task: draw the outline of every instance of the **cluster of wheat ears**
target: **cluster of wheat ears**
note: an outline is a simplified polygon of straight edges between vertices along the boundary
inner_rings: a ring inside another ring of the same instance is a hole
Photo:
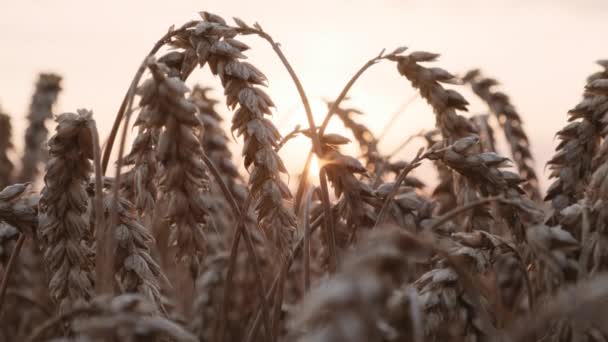
[[[40,74],[30,108],[20,169],[11,162],[11,117],[0,113],[0,301],[0,341],[496,341],[608,341],[608,327],[608,205],[608,95],[608,60],[598,62],[603,69],[589,77],[580,103],[568,112],[568,125],[558,132],[559,144],[549,166],[552,183],[543,199],[521,118],[507,95],[497,90],[497,81],[476,70],[457,76],[433,65],[439,54],[400,48],[374,56],[359,69],[329,106],[324,121],[317,127],[304,89],[280,47],[259,24],[250,25],[236,17],[231,25],[219,16],[203,11],[198,19],[168,30],[144,59],[123,100],[108,139],[100,141],[92,111],[84,110],[54,115],[53,106],[61,89],[61,78],[53,74]],[[379,138],[356,120],[360,111],[342,106],[352,86],[364,72],[379,62],[395,63],[397,70],[433,109],[437,126],[420,136],[429,144],[406,162],[378,151]],[[237,39],[246,34],[268,41],[295,84],[310,126],[282,136],[270,119],[274,102],[264,90],[266,75],[244,59],[249,46]],[[299,134],[311,140],[304,176],[314,156],[321,162],[317,183],[302,176],[291,190],[279,149]],[[208,87],[184,85],[193,70],[207,67],[222,82],[224,101],[212,99]],[[355,138],[362,154],[356,158],[340,151],[350,139],[325,131],[332,115],[340,119]],[[465,118],[468,102],[457,90],[467,86],[487,104],[489,114]],[[427,159],[438,169],[438,185],[431,191],[411,173]],[[231,133],[243,140],[244,175],[233,162],[229,146]],[[215,106],[224,102],[233,112],[230,133],[226,132]],[[512,161],[497,153],[494,132],[503,131]],[[44,186],[38,193],[34,185],[44,166]],[[51,138],[45,127],[53,117],[57,125]],[[112,148],[118,156],[114,167],[108,168]],[[130,147],[125,143],[129,130],[136,134]]]

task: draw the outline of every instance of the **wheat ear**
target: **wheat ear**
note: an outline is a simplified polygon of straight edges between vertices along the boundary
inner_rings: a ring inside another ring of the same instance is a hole
[[[39,165],[47,160],[47,153],[45,144],[48,136],[48,131],[45,125],[53,116],[53,106],[57,100],[58,94],[61,89],[61,77],[55,74],[40,74],[36,84],[36,88],[31,101],[28,117],[29,125],[26,130],[25,135],[25,146],[22,161],[21,173],[19,177],[21,182],[34,181],[39,171]]]
[[[207,12],[202,12],[203,21],[192,29],[187,30],[186,34],[178,36],[173,45],[187,48],[185,64],[187,69],[189,64],[209,65],[212,73],[220,77],[225,92],[227,105],[232,109],[236,109],[232,121],[232,130],[244,137],[243,155],[245,167],[250,169],[249,185],[252,196],[257,202],[255,207],[258,214],[258,220],[267,237],[283,252],[291,242],[295,228],[295,217],[292,211],[284,202],[292,197],[287,185],[281,180],[281,174],[287,172],[283,162],[274,149],[280,140],[280,134],[272,122],[263,116],[271,114],[270,108],[275,105],[270,98],[259,86],[264,85],[266,81],[265,75],[251,64],[241,61],[246,56],[242,53],[250,47],[234,38],[237,34],[237,29],[228,26],[222,18]]]
[[[554,179],[545,196],[545,200],[550,201],[558,217],[561,210],[577,202],[583,198],[584,192],[588,185],[593,169],[593,159],[598,150],[600,135],[604,127],[602,120],[607,109],[608,101],[606,96],[587,91],[583,96],[583,100],[568,112],[570,123],[560,130],[557,134],[560,141],[556,148],[556,152],[548,163],[551,172],[549,177]],[[605,77],[605,70],[589,76],[588,84],[599,77]],[[600,63],[607,70],[608,63]]]
[[[534,170],[534,162],[530,147],[529,139],[524,130],[523,123],[521,117],[507,95],[503,92],[497,91],[493,88],[499,83],[494,79],[484,77],[479,70],[471,70],[462,78],[466,83],[470,84],[473,90],[488,106],[493,114],[497,119],[503,131],[506,140],[510,147],[512,158],[522,178],[528,182],[522,186],[533,200],[540,201],[540,191],[538,185],[538,179]]]
[[[40,244],[44,250],[49,279],[49,288],[52,299],[58,302],[60,311],[65,311],[78,300],[89,299],[93,288],[91,256],[93,252],[90,246],[92,235],[88,222],[88,199],[86,187],[92,167],[90,160],[93,156],[92,138],[88,126],[92,113],[86,110],[80,110],[76,113],[65,113],[58,116],[56,132],[49,142],[49,161],[46,168],[45,185],[42,191],[40,202],[39,232]]]

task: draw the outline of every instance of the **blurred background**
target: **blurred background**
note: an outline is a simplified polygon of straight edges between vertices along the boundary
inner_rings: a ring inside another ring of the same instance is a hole
[[[311,100],[317,123],[326,113],[325,99],[333,99],[359,67],[383,48],[390,50],[403,45],[413,50],[424,50],[443,54],[436,65],[460,75],[472,68],[480,68],[489,76],[497,78],[521,114],[531,142],[543,188],[547,186],[545,164],[552,154],[556,142],[553,135],[566,124],[566,112],[580,100],[586,77],[597,69],[593,62],[608,57],[605,35],[608,4],[606,0],[553,1],[394,0],[374,1],[320,0],[298,1],[270,0],[242,1],[219,0],[205,1],[110,0],[98,1],[74,0],[1,0],[0,5],[0,40],[3,46],[0,56],[0,106],[13,117],[13,134],[17,154],[21,151],[28,107],[38,72],[52,71],[64,76],[56,112],[74,111],[79,107],[93,110],[103,139],[108,133],[116,112],[138,66],[155,41],[173,24],[179,25],[198,16],[197,11],[207,10],[227,18],[236,16],[251,24],[257,21],[278,41],[300,78]],[[382,63],[369,70],[351,91],[349,104],[366,113],[358,119],[378,135],[391,115],[416,93],[398,73],[393,63]],[[277,105],[273,120],[284,134],[298,124],[307,125],[294,84],[270,47],[258,38],[248,36],[244,41],[251,46],[249,61],[265,73],[270,81],[268,91]],[[418,98],[412,102],[387,133],[380,146],[381,152],[390,152],[410,135],[434,125],[434,116],[426,103]],[[301,170],[309,144],[302,138],[289,143],[281,152],[293,176]],[[190,82],[219,88],[207,68],[192,75]],[[471,103],[470,114],[484,113],[487,108],[463,87],[462,92]],[[422,142],[414,142],[397,156],[409,160]],[[222,104],[217,107],[224,115],[229,130],[231,113]],[[345,134],[341,123],[333,122],[328,131]],[[428,182],[433,182],[433,175],[418,169],[416,174]],[[235,159],[239,161],[239,139],[234,143]],[[215,91],[216,98],[222,99],[222,91]],[[356,154],[355,143],[350,153]]]

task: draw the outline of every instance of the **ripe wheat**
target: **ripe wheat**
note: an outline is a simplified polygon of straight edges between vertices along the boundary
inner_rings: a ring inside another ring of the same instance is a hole
[[[588,78],[582,101],[569,112],[569,124],[558,133],[557,152],[549,162],[551,184],[543,205],[524,121],[505,94],[495,90],[497,82],[471,70],[461,80],[445,70],[427,65],[437,60],[437,54],[399,48],[373,56],[350,78],[317,127],[304,86],[279,45],[258,23],[251,25],[235,17],[233,26],[218,15],[201,11],[200,18],[169,29],[144,58],[123,100],[102,154],[91,111],[57,115],[57,127],[46,148],[46,121],[51,117],[62,79],[54,74],[40,74],[30,109],[21,170],[14,174],[10,116],[0,113],[0,322],[0,341],[306,341],[327,342],[350,341],[605,341],[608,337],[605,320],[608,180],[608,61],[598,62],[603,69]],[[435,113],[436,126],[409,138],[390,154],[383,150],[382,138],[356,118],[365,112],[341,105],[356,82],[377,63],[392,63]],[[293,80],[307,115],[308,127],[298,127],[283,137],[269,117],[275,104],[263,88],[269,85],[265,75],[245,59],[249,46],[240,40],[243,36],[268,42]],[[313,143],[301,178],[291,187],[285,184],[287,168],[279,154],[301,134]],[[210,88],[199,84],[189,89],[196,68],[207,69],[219,79],[224,99],[213,99]],[[486,103],[491,115],[466,116],[469,104],[459,90],[467,84]],[[326,129],[334,114],[352,134],[359,148],[358,157],[343,152],[350,139]],[[413,158],[398,159],[396,151],[422,137],[426,143]],[[422,183],[417,177],[424,164],[435,164],[439,177],[435,185]],[[229,136],[243,137],[243,166],[233,162]],[[501,155],[493,135],[502,129],[515,165]],[[223,103],[233,112],[229,131],[224,131],[222,116],[216,106]],[[116,140],[119,144],[114,178],[105,175]],[[47,163],[40,197],[36,194],[37,166]],[[319,175],[309,175],[313,154],[319,159]],[[135,137],[130,146],[126,135],[135,127]],[[291,188],[298,189],[293,203]]]

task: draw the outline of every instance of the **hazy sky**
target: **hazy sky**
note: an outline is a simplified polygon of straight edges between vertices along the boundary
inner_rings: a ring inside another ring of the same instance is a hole
[[[14,134],[21,139],[30,95],[38,71],[54,71],[64,76],[58,111],[72,111],[82,107],[94,110],[102,135],[106,136],[117,109],[135,71],[145,54],[170,25],[179,24],[196,17],[198,11],[207,10],[228,18],[236,16],[250,23],[257,21],[282,44],[284,51],[298,73],[313,103],[317,120],[324,114],[323,98],[334,98],[348,79],[364,62],[383,48],[391,49],[403,45],[413,49],[442,53],[438,65],[456,74],[477,66],[500,80],[523,117],[527,131],[531,138],[539,172],[553,152],[555,132],[566,123],[566,112],[579,101],[586,76],[598,69],[593,61],[608,57],[605,34],[608,15],[608,0],[568,1],[464,1],[448,0],[424,1],[394,0],[376,1],[316,0],[302,1],[258,0],[254,1],[60,0],[0,0],[0,41],[3,45],[0,55],[0,105],[14,116]],[[407,81],[399,76],[394,65],[387,63],[373,67],[351,91],[352,102],[367,114],[360,118],[376,132],[380,131],[383,123],[413,92]],[[269,92],[277,104],[276,122],[284,134],[299,122],[305,123],[297,94],[287,74],[270,48],[255,38],[249,37],[245,40],[252,48],[248,59],[266,74],[270,81]],[[433,126],[434,119],[427,105],[419,99],[412,104],[391,131],[380,147],[387,152],[412,133]],[[300,164],[302,144],[295,143],[286,147],[283,154],[294,171]],[[207,70],[194,74],[191,81],[217,85]],[[481,113],[486,108],[465,90],[464,95],[471,101],[471,113]],[[402,155],[411,159],[411,148]],[[230,113],[221,107],[228,118]]]

